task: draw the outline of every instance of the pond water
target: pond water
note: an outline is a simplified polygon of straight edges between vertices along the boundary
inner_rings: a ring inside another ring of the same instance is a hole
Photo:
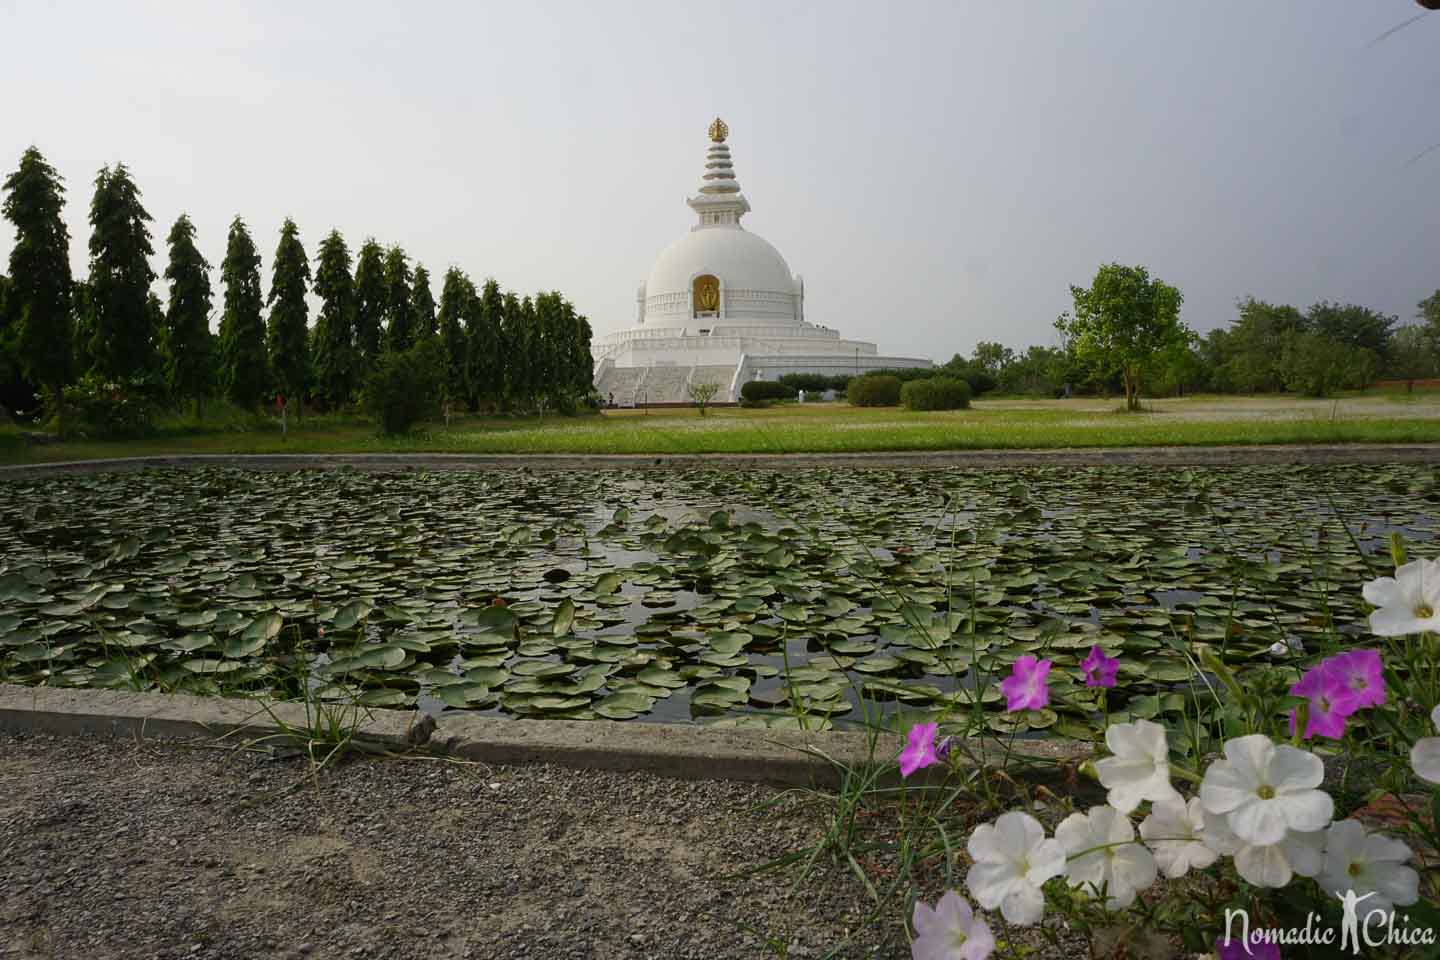
[[[1440,518],[1440,482],[1430,466],[1031,469],[1016,470],[692,469],[573,472],[160,471],[51,478],[0,484],[0,680],[23,683],[352,699],[374,706],[526,716],[786,726],[842,724],[898,710],[925,711],[980,699],[997,731],[1080,734],[1097,702],[1078,666],[1093,644],[1121,659],[1120,684],[1107,706],[1142,717],[1179,709],[1192,672],[1186,654],[1199,641],[1221,649],[1226,660],[1302,665],[1326,635],[1363,633],[1362,582],[1389,569],[1387,537],[1398,532],[1427,556]],[[1005,716],[996,683],[1025,652],[1052,658],[1060,709]]]

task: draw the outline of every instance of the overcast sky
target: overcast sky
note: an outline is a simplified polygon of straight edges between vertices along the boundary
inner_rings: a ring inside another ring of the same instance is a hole
[[[67,179],[74,269],[86,274],[90,186],[99,167],[122,159],[133,171],[155,222],[156,272],[164,272],[164,235],[182,210],[195,220],[203,253],[218,266],[230,217],[243,215],[263,252],[266,284],[282,218],[294,217],[310,254],[333,226],[356,248],[366,236],[401,245],[436,276],[453,264],[521,292],[561,289],[603,334],[633,324],[635,292],[659,252],[694,222],[683,200],[698,187],[711,117],[728,121],[737,176],[753,208],[744,225],[773,243],[806,281],[808,319],[881,344],[882,352],[945,359],[985,338],[1016,346],[1054,342],[1053,320],[1101,262],[1141,263],[1185,294],[1184,320],[1201,332],[1228,322],[1243,294],[1304,306],[1323,298],[1361,302],[1410,321],[1418,301],[1440,287],[1440,150],[1412,159],[1440,141],[1440,12],[1373,42],[1422,9],[1412,0],[1222,0],[1151,2],[715,3],[67,3],[0,0],[0,171],[9,172],[32,142]],[[2,224],[0,256],[8,258],[14,234]]]

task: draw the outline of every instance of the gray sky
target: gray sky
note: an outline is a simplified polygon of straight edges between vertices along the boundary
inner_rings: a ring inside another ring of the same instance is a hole
[[[40,3],[0,0],[1,170],[8,173],[31,142],[66,176],[73,264],[84,275],[91,182],[101,164],[125,160],[156,220],[156,272],[164,272],[164,235],[182,210],[195,220],[203,253],[218,266],[230,217],[243,214],[263,251],[266,286],[281,219],[292,215],[312,256],[325,232],[336,226],[355,249],[366,236],[402,245],[438,278],[451,263],[520,292],[561,289],[603,334],[633,323],[634,295],[657,254],[694,222],[683,201],[700,183],[709,120],[718,113],[728,121],[738,178],[753,207],[745,225],[776,245],[806,281],[808,318],[897,353],[945,359],[985,338],[1016,346],[1055,340],[1052,321],[1101,262],[1141,263],[1185,293],[1184,320],[1201,332],[1228,322],[1243,294],[1303,305],[1325,298],[1355,301],[1411,319],[1418,301],[1440,287],[1440,150],[1406,164],[1440,139],[1440,12],[1373,44],[1374,38],[1422,10],[1411,0],[1211,0],[1203,2],[701,3]],[[8,257],[14,234],[1,224],[0,256]]]

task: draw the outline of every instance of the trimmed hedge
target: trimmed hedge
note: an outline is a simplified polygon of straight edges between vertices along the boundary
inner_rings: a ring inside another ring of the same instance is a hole
[[[848,401],[851,405],[862,406],[894,406],[900,402],[901,388],[901,381],[896,376],[871,374],[852,378],[848,384],[846,392]]]
[[[948,377],[934,377],[926,380],[916,380],[903,384],[900,393],[901,404],[912,410],[945,410],[964,409],[970,406],[971,388],[967,380]]]
[[[764,401],[794,399],[797,391],[780,382],[764,380],[756,380],[744,383],[741,388],[741,396],[742,400],[758,403]]]

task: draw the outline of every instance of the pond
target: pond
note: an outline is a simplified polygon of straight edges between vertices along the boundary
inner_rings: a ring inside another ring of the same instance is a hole
[[[1362,582],[1388,569],[1387,536],[1397,531],[1428,555],[1440,512],[1440,482],[1431,466],[1167,467],[861,470],[840,468],[438,472],[171,470],[64,476],[0,484],[0,680],[14,683],[353,700],[372,706],[537,717],[823,727],[880,715],[982,703],[995,731],[1086,736],[1097,693],[1084,687],[1079,663],[1095,643],[1121,660],[1119,687],[1107,697],[1112,715],[1153,716],[1182,708],[1194,643],[1210,643],[1230,662],[1303,663],[1318,637],[1363,631]],[[1006,715],[996,683],[1025,652],[1051,657],[1058,708]]]

